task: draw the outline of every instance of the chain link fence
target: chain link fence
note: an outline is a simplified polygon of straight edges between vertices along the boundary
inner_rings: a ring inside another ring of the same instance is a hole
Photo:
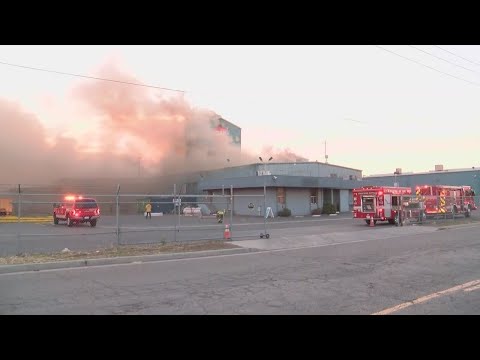
[[[402,225],[437,224],[442,222],[447,223],[464,223],[467,221],[477,221],[479,217],[480,196],[461,197],[449,196],[407,196],[402,199],[402,203],[396,213],[395,222],[396,225]]]
[[[245,188],[235,194],[235,189],[227,188],[205,194],[179,194],[175,185],[170,193],[145,193],[121,192],[121,186],[103,188],[90,186],[62,187],[31,185],[0,185],[0,256],[7,256],[25,253],[47,253],[61,251],[66,248],[77,251],[101,249],[124,245],[145,244],[160,244],[209,240],[231,240],[254,239],[270,236],[269,232],[276,221],[272,221],[272,217],[276,217],[282,209],[282,205],[277,198],[259,189],[253,190],[251,194],[245,193]],[[404,199],[397,212],[395,224],[400,225],[457,224],[478,220],[480,216],[480,196],[470,198],[425,196],[420,198],[412,196]],[[68,227],[64,221],[54,224],[53,215],[54,206],[64,202],[67,194],[78,194],[95,199],[100,209],[100,218],[97,225],[93,227],[87,222]],[[146,214],[147,203],[151,205],[151,217]]]
[[[265,204],[265,194],[243,195],[236,195],[233,188],[221,190],[220,194],[178,194],[174,185],[172,194],[137,193],[122,193],[120,184],[108,194],[104,189],[90,187],[78,188],[55,193],[56,188],[50,187],[15,185],[4,186],[0,187],[0,210],[5,209],[4,214],[0,213],[0,256],[7,256],[25,253],[47,253],[61,251],[66,248],[77,251],[101,249],[124,245],[147,244],[162,244],[174,242],[187,242],[207,240],[234,240],[258,238],[267,234],[269,219],[265,218],[263,209],[257,213],[258,204]],[[80,195],[84,198],[94,198],[100,210],[100,218],[94,227],[88,222],[73,223],[73,226],[67,226],[65,220],[54,224],[53,214],[56,207],[67,202],[66,195]],[[146,214],[147,204],[151,205],[151,217]]]

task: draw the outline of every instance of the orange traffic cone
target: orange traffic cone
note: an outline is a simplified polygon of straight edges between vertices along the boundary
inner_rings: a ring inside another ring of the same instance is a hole
[[[231,235],[228,223],[227,225],[225,225],[224,235],[223,238],[228,240],[231,239]]]
[[[373,216],[371,216],[370,219],[370,224],[369,225],[370,227],[374,227],[375,224]]]

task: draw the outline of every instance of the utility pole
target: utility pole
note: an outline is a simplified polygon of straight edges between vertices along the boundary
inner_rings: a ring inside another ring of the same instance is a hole
[[[264,207],[263,212],[264,222],[264,226],[265,236],[267,235],[266,220],[266,214],[267,216],[266,209],[266,175],[267,177],[266,166],[267,162],[269,162],[274,158],[272,157],[271,157],[266,161],[263,160],[262,157],[259,157],[259,160],[263,163],[264,167],[264,175],[263,173],[264,179],[263,183],[264,193]]]
[[[325,155],[325,161],[326,165],[328,162],[327,147],[327,142],[326,140],[324,141],[325,147],[325,151],[324,149]]]

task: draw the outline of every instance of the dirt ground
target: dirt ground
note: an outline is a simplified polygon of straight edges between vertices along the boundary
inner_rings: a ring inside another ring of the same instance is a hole
[[[239,247],[229,242],[223,241],[201,241],[193,243],[176,243],[162,244],[134,245],[115,247],[110,249],[106,249],[87,251],[72,251],[66,250],[62,252],[47,254],[26,254],[4,257],[0,257],[0,265],[4,265],[51,262],[72,260],[127,256],[146,255],[151,255],[167,253],[175,253],[226,249]]]

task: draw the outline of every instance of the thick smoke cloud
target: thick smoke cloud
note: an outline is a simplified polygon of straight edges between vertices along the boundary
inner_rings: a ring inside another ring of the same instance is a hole
[[[191,172],[258,162],[258,157],[244,150],[241,155],[239,148],[231,143],[227,134],[213,130],[210,121],[219,117],[213,111],[191,107],[182,94],[174,95],[150,88],[99,81],[85,81],[72,89],[73,98],[84,105],[88,113],[98,121],[94,136],[88,140],[62,136],[57,136],[51,145],[46,139],[48,134],[37,117],[10,101],[0,98],[0,117],[1,121],[0,140],[1,158],[0,162],[1,176],[0,183],[45,183],[64,178],[137,178],[140,168],[143,177],[151,176],[156,178],[165,175]],[[131,82],[140,81],[118,70],[112,63],[101,68],[97,76]],[[287,149],[274,151],[271,147],[265,150],[274,157],[274,161],[302,161],[306,160]]]
[[[17,104],[0,98],[0,117],[1,121],[0,140],[0,183],[24,183],[32,184],[47,183],[53,180],[65,177],[88,177],[103,174],[119,175],[126,170],[125,177],[132,173],[135,164],[127,157],[106,152],[99,155],[78,151],[78,143],[75,139],[59,136],[55,137],[53,146],[46,142],[47,134],[41,123],[35,115],[28,113]]]
[[[271,146],[266,146],[265,148],[264,146],[262,153],[267,154],[272,154],[271,156],[273,157],[272,162],[303,162],[308,161],[308,159],[297,154],[287,148],[285,149],[275,149]]]

